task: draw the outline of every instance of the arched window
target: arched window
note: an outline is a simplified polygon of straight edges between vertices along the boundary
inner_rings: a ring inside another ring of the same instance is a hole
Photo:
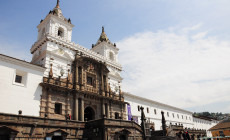
[[[117,112],[115,112],[115,119],[119,119],[119,113]]]
[[[156,108],[155,110],[154,108],[154,113],[157,114]]]
[[[114,55],[111,51],[109,54],[110,61],[111,59],[113,62],[114,58]]]
[[[87,121],[94,120],[95,118],[95,114],[94,110],[90,107],[86,107],[84,111],[84,120]]]
[[[55,114],[62,114],[62,104],[60,103],[55,103],[55,110],[54,108]]]
[[[58,36],[63,37],[64,37],[64,29],[60,27],[59,26],[58,32]]]

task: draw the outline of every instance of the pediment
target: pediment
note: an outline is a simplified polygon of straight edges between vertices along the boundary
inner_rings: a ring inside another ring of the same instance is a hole
[[[58,130],[52,130],[47,132],[47,135],[52,135],[56,133],[57,134],[66,135],[70,134],[65,131],[61,129],[56,129]]]
[[[72,58],[64,49],[58,48],[60,49],[53,50],[52,53],[56,55],[64,58],[70,60],[72,60]]]

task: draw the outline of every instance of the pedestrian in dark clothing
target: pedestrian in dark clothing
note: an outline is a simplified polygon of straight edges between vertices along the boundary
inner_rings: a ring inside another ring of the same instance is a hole
[[[187,130],[186,135],[187,140],[191,140],[189,134]]]
[[[195,134],[192,134],[191,139],[191,140],[195,140]]]
[[[178,135],[178,136],[181,140],[182,136],[182,131],[180,131]]]
[[[184,140],[187,140],[186,135],[186,133],[184,131],[182,135]]]

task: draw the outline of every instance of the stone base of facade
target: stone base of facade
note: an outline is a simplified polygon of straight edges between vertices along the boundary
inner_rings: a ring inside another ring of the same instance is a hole
[[[142,140],[142,131],[140,125],[132,121],[116,120],[112,119],[108,119],[104,118],[105,119],[96,120],[87,122],[85,126],[83,137],[84,138],[86,138],[90,140]]]
[[[68,120],[64,120],[52,119],[37,117],[18,115],[0,113],[0,139],[3,140],[32,140],[68,140],[72,139],[77,140],[77,139],[98,140],[116,140],[125,139],[142,140],[142,134],[141,127],[133,121],[129,121],[110,119],[102,118],[104,119],[95,120],[87,122],[83,122]]]

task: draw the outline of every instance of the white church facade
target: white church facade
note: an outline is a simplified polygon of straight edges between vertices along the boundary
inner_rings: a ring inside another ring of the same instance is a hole
[[[207,130],[217,123],[212,120],[207,120],[193,117],[192,112],[140,97],[127,93],[121,91],[122,81],[121,73],[122,67],[118,60],[118,56],[119,50],[116,45],[109,40],[103,26],[101,34],[97,42],[89,49],[72,42],[72,30],[74,26],[70,19],[66,19],[63,15],[58,0],[55,8],[42,20],[38,26],[38,35],[37,40],[32,46],[30,50],[32,57],[31,63],[1,54],[0,55],[0,112],[0,132],[6,125],[1,125],[6,117],[4,115],[12,117],[11,120],[21,119],[15,115],[20,115],[29,116],[27,121],[41,120],[45,122],[38,129],[35,125],[30,127],[30,134],[35,136],[37,133],[42,138],[51,136],[55,138],[54,133],[56,132],[63,135],[63,137],[80,139],[84,137],[84,122],[106,118],[112,120],[119,120],[121,126],[114,129],[106,127],[106,132],[111,139],[117,137],[122,136],[125,132],[132,138],[134,133],[140,137],[141,131],[139,126],[128,127],[129,124],[138,125],[128,119],[128,113],[127,106],[131,106],[132,117],[140,124],[140,107],[144,107],[144,111],[147,121],[154,124],[155,130],[162,130],[161,117],[161,110],[165,113],[167,125],[182,125],[187,128],[194,129],[202,129]],[[20,126],[8,126],[7,128],[24,138],[27,133],[27,129],[23,128],[20,124],[16,124]],[[67,126],[59,129],[45,123],[46,119],[51,122],[56,119]],[[68,126],[68,122],[63,122],[68,118],[71,122],[73,126]],[[95,133],[99,129],[88,130]],[[45,125],[48,129],[43,129]]]

